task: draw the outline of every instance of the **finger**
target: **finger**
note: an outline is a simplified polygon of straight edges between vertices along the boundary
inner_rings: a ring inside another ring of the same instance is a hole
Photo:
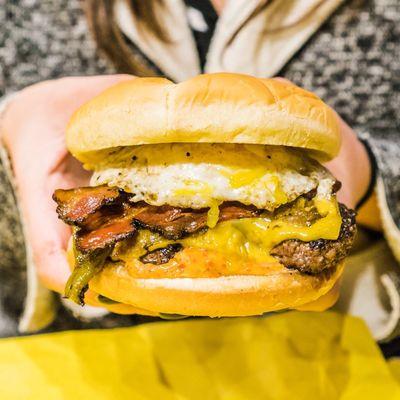
[[[68,264],[66,261],[65,251],[53,241],[44,241],[40,243],[36,243],[36,241],[32,240],[33,247],[35,248],[33,255],[35,265],[38,276],[42,284],[49,289],[62,294],[64,293],[66,284],[71,272]]]
[[[56,205],[52,198],[55,188],[69,188],[88,184],[89,173],[83,170],[81,166],[72,156],[68,155],[59,162],[57,167],[49,173],[40,169],[36,170],[42,161],[38,158],[35,163],[27,165],[28,170],[21,168],[21,162],[16,170],[19,184],[18,191],[23,218],[26,222],[26,234],[28,243],[32,249],[35,262],[40,279],[46,286],[61,293],[69,276],[70,271],[65,259],[65,252],[71,233],[70,228],[59,220],[56,211]]]

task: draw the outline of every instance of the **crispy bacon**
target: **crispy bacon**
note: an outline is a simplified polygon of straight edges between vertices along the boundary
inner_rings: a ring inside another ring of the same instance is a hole
[[[259,216],[263,210],[258,209],[254,206],[248,205],[244,205],[238,202],[224,202],[220,207],[220,213],[218,222],[221,222],[233,219],[250,218]]]
[[[139,227],[156,232],[169,239],[176,240],[205,228],[207,217],[207,210],[203,209],[198,210],[186,209],[169,206],[162,206],[158,207],[154,206],[148,206],[135,216],[135,222]]]
[[[152,206],[148,206],[135,216],[135,220],[139,226],[159,233],[166,238],[173,240],[177,240],[183,237],[207,228],[207,215],[208,209],[204,208],[199,210],[179,208],[170,206],[164,206],[158,207]],[[232,219],[247,218],[259,215],[261,211],[254,207],[242,205],[241,203],[227,202],[220,206],[219,222],[226,221]]]
[[[108,247],[122,240],[135,235],[138,229],[143,228],[156,232],[169,239],[176,240],[207,228],[207,208],[197,210],[168,206],[152,206],[143,202],[135,203],[130,202],[128,194],[116,188],[109,188],[105,186],[99,186],[65,190],[57,190],[52,198],[58,203],[57,212],[63,221],[80,229],[76,233],[76,246],[80,251],[85,252]],[[219,222],[235,219],[253,217],[259,215],[262,211],[252,206],[247,206],[234,202],[225,202],[220,207]]]
[[[137,230],[136,226],[132,222],[132,215],[125,215],[121,217],[115,216],[102,225],[92,230],[81,229],[75,234],[76,239],[75,243],[78,249],[83,252],[87,252],[96,249],[104,249],[114,244],[119,241],[132,237],[136,234]]]
[[[53,199],[57,204],[57,212],[60,218],[65,222],[71,225],[76,225],[78,226],[84,222],[87,218],[105,205],[121,203],[126,199],[126,194],[115,187],[104,186],[90,187],[85,187],[67,190],[59,189],[54,192]]]

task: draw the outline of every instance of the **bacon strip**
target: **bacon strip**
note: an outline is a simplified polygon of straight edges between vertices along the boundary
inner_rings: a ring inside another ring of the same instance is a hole
[[[57,211],[59,217],[68,224],[78,226],[84,222],[88,216],[94,213],[102,207],[109,204],[121,203],[126,199],[126,195],[116,187],[110,187],[103,185],[104,186],[90,187],[85,187],[74,189],[65,190],[61,189],[56,190],[53,195],[53,200],[58,204]]]
[[[187,235],[197,232],[206,226],[207,213],[204,209],[196,210],[185,209],[169,206],[162,206],[158,207],[154,206],[148,206],[135,216],[135,221],[139,227],[159,233],[168,239],[177,240]]]
[[[159,207],[153,206],[148,206],[135,216],[135,220],[140,227],[156,232],[169,239],[174,240],[178,240],[183,237],[207,228],[207,215],[208,209],[204,208],[199,210],[179,208],[170,206],[163,206]],[[247,218],[259,215],[262,212],[254,207],[242,205],[240,203],[228,202],[221,204],[220,209],[219,222],[226,221],[232,219]]]
[[[136,203],[129,202],[129,194],[122,191],[117,188],[111,188],[103,186],[64,190],[57,190],[52,197],[58,203],[57,212],[60,218],[66,223],[80,228],[76,233],[76,246],[82,253],[109,247],[117,242],[134,236],[140,228],[148,229],[169,239],[176,240],[207,228],[207,208],[197,210],[168,206],[152,206],[142,202]],[[262,212],[253,206],[247,206],[234,202],[225,202],[220,207],[219,222],[234,219],[254,217]]]
[[[264,211],[259,209],[254,206],[248,205],[250,206],[244,205],[238,202],[224,202],[220,207],[220,213],[218,222],[221,222],[233,219],[249,218],[258,216]]]
[[[132,222],[132,216],[128,215],[120,217],[115,217],[111,219],[103,225],[93,230],[80,229],[75,235],[76,239],[75,243],[78,249],[83,252],[88,252],[97,249],[104,249],[114,244],[119,241],[132,237],[136,234],[137,230],[136,226]]]

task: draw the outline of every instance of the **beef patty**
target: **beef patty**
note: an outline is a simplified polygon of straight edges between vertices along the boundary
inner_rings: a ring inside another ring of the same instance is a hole
[[[282,242],[273,248],[270,254],[279,260],[279,262],[288,268],[296,269],[302,272],[312,274],[316,274],[334,267],[347,256],[351,248],[356,233],[355,212],[342,204],[339,204],[340,213],[342,218],[342,223],[339,236],[337,240],[329,240],[323,239],[307,242],[294,239],[290,239]]]

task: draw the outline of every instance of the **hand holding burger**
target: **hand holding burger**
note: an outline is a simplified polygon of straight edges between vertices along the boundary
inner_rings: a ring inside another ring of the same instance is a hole
[[[67,128],[67,145],[72,154],[90,170],[94,171],[90,187],[55,191],[54,198],[60,218],[74,228],[69,252],[72,272],[65,289],[65,296],[83,305],[88,287],[102,301],[131,305],[138,313],[219,316],[257,315],[269,311],[300,307],[317,300],[328,293],[338,280],[355,234],[355,214],[335,199],[341,184],[317,161],[333,158],[339,152],[340,138],[338,122],[334,113],[316,96],[288,83],[234,74],[212,74],[197,77],[177,85],[163,78],[140,78],[116,85],[84,105],[74,114]]]

